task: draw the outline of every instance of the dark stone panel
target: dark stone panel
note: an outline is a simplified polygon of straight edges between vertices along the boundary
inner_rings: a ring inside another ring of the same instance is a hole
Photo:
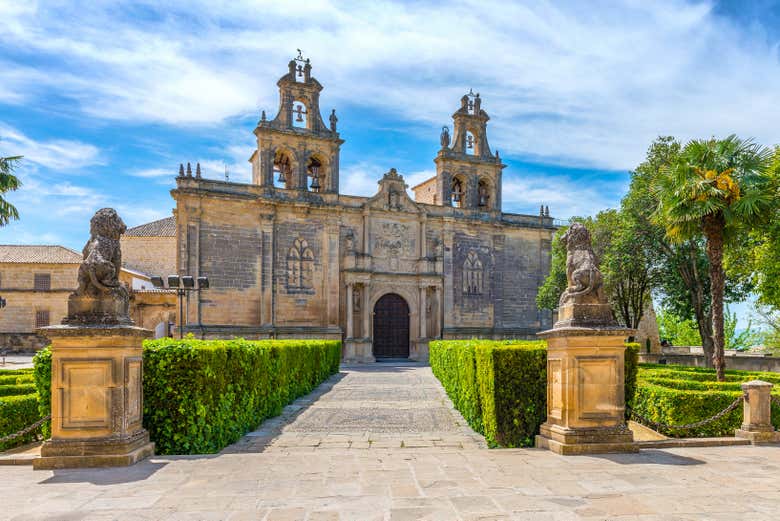
[[[502,285],[504,293],[503,297],[502,322],[503,327],[512,328],[523,328],[533,326],[539,318],[535,300],[539,282],[542,276],[540,271],[538,246],[535,242],[519,239],[508,239],[504,248],[503,281]]]
[[[453,265],[452,277],[454,305],[460,307],[462,311],[470,313],[483,313],[488,317],[487,308],[491,305],[495,293],[494,268],[495,261],[492,249],[489,245],[485,243],[483,238],[475,237],[460,233],[455,233],[453,243],[452,261]],[[482,284],[481,291],[474,293],[467,293],[464,288],[465,265],[470,251],[474,251],[482,266]]]
[[[200,271],[202,275],[208,276],[212,287],[220,289],[245,289],[257,287],[257,272],[258,258],[261,252],[261,242],[259,230],[252,228],[242,228],[236,226],[201,223],[200,244],[201,262]]]

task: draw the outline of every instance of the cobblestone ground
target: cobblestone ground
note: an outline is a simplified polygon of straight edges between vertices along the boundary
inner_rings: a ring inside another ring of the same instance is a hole
[[[130,468],[33,472],[29,467],[0,467],[0,519],[33,520],[336,520],[541,520],[777,520],[780,503],[780,447],[728,447],[646,450],[639,454],[565,458],[537,449],[485,450],[483,440],[465,426],[426,367],[379,365],[361,368],[346,368],[312,395],[288,407],[282,415],[216,456],[156,457]]]

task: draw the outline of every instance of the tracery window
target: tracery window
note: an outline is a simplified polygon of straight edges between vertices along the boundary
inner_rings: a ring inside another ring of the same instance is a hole
[[[484,274],[483,266],[477,254],[474,250],[470,250],[464,263],[463,278],[463,292],[467,295],[481,295],[483,292],[484,280],[483,282]]]
[[[302,238],[297,238],[289,250],[287,257],[287,288],[289,292],[297,292],[311,290],[313,287],[313,277],[314,255],[306,240]]]

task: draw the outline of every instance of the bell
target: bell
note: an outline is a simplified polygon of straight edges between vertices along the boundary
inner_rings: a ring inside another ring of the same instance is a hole
[[[296,122],[303,122],[304,120],[302,116],[302,112],[299,110],[297,113]]]
[[[315,192],[319,192],[320,188],[319,180],[317,175],[314,175],[311,184],[311,189]]]
[[[456,202],[460,202],[461,198],[461,192],[457,191],[453,193],[453,201]]]
[[[281,183],[286,183],[286,178],[283,171],[281,169],[279,172],[278,182]]]

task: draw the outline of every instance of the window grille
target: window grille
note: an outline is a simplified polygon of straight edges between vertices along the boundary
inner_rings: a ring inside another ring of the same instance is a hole
[[[34,290],[39,291],[47,291],[51,289],[51,274],[34,274]]]
[[[50,314],[49,310],[37,310],[35,318],[35,328],[45,327],[50,325]]]

